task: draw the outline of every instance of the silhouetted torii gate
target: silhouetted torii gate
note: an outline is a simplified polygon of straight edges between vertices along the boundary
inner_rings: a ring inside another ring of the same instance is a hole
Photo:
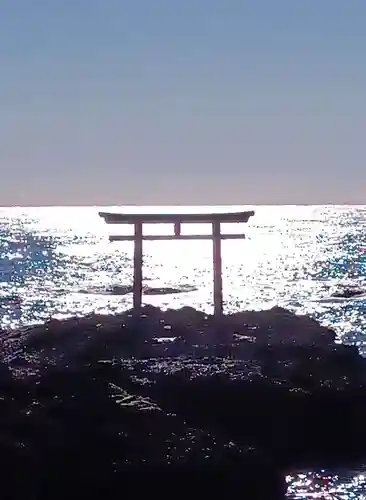
[[[223,312],[222,273],[221,248],[221,240],[226,239],[241,239],[245,238],[245,234],[221,234],[221,223],[244,223],[248,222],[249,218],[254,215],[253,211],[232,213],[168,214],[124,214],[101,212],[98,214],[104,219],[107,224],[130,224],[134,225],[134,235],[113,235],[109,237],[110,241],[134,241],[134,272],[133,295],[133,305],[136,309],[141,308],[142,300],[142,274],[143,252],[142,244],[143,240],[202,240],[213,239],[213,270],[214,274],[213,278],[214,288],[214,315],[221,316]],[[143,235],[143,224],[165,224],[169,223],[174,225],[174,235]],[[189,223],[212,224],[212,234],[184,235],[181,234],[181,224]]]

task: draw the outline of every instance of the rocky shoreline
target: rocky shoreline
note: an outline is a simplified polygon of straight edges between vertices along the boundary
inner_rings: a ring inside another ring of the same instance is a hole
[[[134,473],[151,475],[152,467],[161,471],[155,486],[161,497],[162,478],[166,473],[189,486],[192,473],[202,487],[218,490],[235,484],[254,498],[271,499],[282,498],[284,492],[283,471],[302,466],[348,465],[366,458],[366,433],[363,429],[366,416],[366,362],[355,347],[335,344],[335,333],[307,317],[295,315],[281,308],[255,312],[247,311],[225,316],[218,322],[214,317],[190,308],[165,311],[149,306],[139,311],[130,311],[118,316],[91,315],[86,317],[55,320],[19,331],[1,333],[1,400],[3,413],[0,449],[17,464],[26,479],[18,487],[36,488],[37,470],[47,470],[47,480],[42,487],[46,498],[54,487],[65,494],[65,485],[77,482],[84,491],[87,484],[91,495],[106,484],[111,488],[119,488],[121,482],[136,492],[144,483],[133,484]],[[11,482],[11,465],[6,476],[15,489]]]

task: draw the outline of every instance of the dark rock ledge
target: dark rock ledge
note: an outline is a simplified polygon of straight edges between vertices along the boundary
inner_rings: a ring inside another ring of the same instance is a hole
[[[271,499],[282,498],[284,485],[280,473],[292,467],[307,466],[347,465],[366,458],[366,366],[355,347],[334,344],[335,333],[307,317],[297,316],[281,308],[258,312],[242,312],[226,316],[218,323],[213,317],[189,308],[165,311],[149,306],[138,312],[130,311],[118,316],[92,316],[55,321],[16,332],[2,332],[0,339],[2,358],[0,377],[0,448],[4,473],[3,490],[12,492],[10,498],[64,498],[69,489],[79,488],[86,499],[123,490],[126,497],[148,494],[171,497],[177,484],[180,492],[193,494],[196,487],[214,492],[240,489],[252,498]]]
[[[331,294],[331,297],[338,298],[342,298],[347,299],[365,296],[366,298],[366,290],[362,289],[357,286],[345,286],[343,287],[339,287],[334,290]]]

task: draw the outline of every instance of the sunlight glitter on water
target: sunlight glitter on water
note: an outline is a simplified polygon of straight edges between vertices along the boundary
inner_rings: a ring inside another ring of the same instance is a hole
[[[285,477],[288,485],[288,492],[287,496],[291,499],[296,500],[306,499],[310,500],[314,499],[321,500],[366,500],[366,477],[365,472],[354,472],[354,474],[346,473],[331,473],[324,471],[318,472],[307,472]]]
[[[366,266],[365,255],[360,256],[356,248],[366,243],[363,228],[366,224],[365,209],[352,207],[257,207],[255,215],[248,224],[223,226],[223,232],[245,231],[247,240],[223,241],[223,269],[225,306],[228,312],[247,307],[258,309],[280,304],[299,312],[312,314],[326,323],[335,325],[341,333],[353,338],[364,302],[349,307],[343,302],[329,301],[329,287],[342,282],[364,283]],[[132,243],[109,243],[108,235],[116,231],[116,226],[108,227],[98,215],[99,207],[53,207],[49,208],[13,208],[0,210],[1,243],[3,274],[1,289],[4,295],[19,295],[22,303],[21,310],[9,315],[13,324],[39,321],[51,314],[84,314],[95,310],[99,312],[117,311],[131,306],[131,296],[102,296],[94,293],[111,285],[124,285],[132,283]],[[143,301],[166,307],[192,305],[208,311],[212,311],[212,244],[207,241],[163,242],[144,242],[144,279],[149,285],[159,287],[190,285],[197,287],[197,292],[162,296],[145,296]],[[253,207],[127,207],[122,210],[130,212],[197,212],[246,210]],[[172,232],[172,227],[156,225],[144,228],[147,234]],[[211,227],[203,225],[198,229],[207,234]],[[182,232],[198,231],[196,227],[187,226]],[[118,228],[118,232],[131,232],[132,228]],[[117,207],[109,207],[102,210],[123,211]],[[1,321],[8,323],[5,313]],[[80,294],[80,290],[94,292]]]

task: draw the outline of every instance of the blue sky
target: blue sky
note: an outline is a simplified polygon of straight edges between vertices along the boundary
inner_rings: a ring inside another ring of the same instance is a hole
[[[89,204],[278,204],[366,203],[366,2],[361,0],[165,0],[2,0],[0,7],[0,166],[1,172],[0,205]]]

